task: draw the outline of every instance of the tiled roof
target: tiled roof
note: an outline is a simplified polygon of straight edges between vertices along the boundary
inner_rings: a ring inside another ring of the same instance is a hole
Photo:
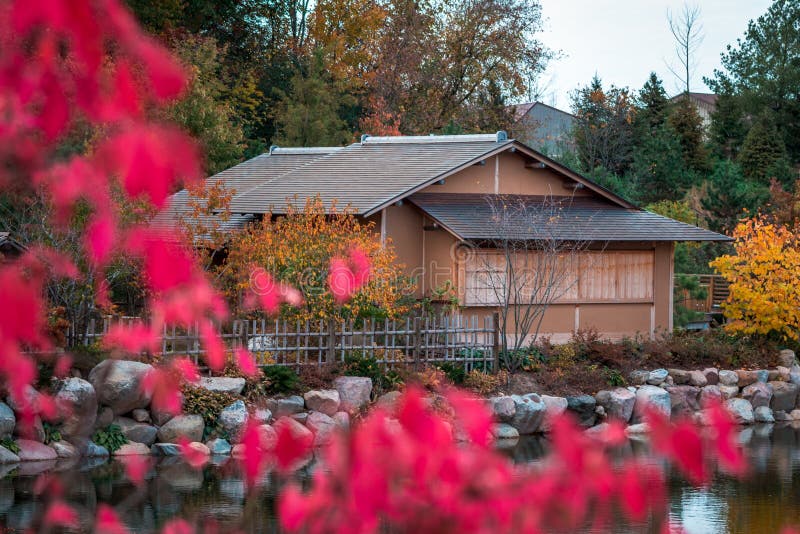
[[[517,195],[493,196],[474,194],[418,193],[410,197],[410,201],[460,238],[473,241],[490,240],[500,238],[526,240],[549,239],[602,242],[607,241],[731,241],[727,236],[687,224],[640,209],[623,207],[602,199],[591,197],[554,197]],[[504,204],[509,206],[510,215],[502,223],[491,223],[496,220],[496,209]],[[523,210],[521,206],[530,207]]]

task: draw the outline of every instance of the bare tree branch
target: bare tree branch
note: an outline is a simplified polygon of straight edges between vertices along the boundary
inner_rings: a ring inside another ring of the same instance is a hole
[[[668,68],[679,81],[688,94],[691,90],[691,79],[696,68],[695,53],[701,44],[704,38],[703,28],[700,19],[701,12],[698,5],[684,4],[682,11],[676,16],[669,10],[667,16],[670,30],[675,40],[675,52],[681,67],[674,67],[667,63]]]

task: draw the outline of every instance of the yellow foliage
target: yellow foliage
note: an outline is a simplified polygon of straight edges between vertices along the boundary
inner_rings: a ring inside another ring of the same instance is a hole
[[[225,275],[231,278],[228,286],[234,297],[250,289],[251,270],[254,266],[263,268],[278,280],[292,285],[303,293],[304,305],[299,308],[285,306],[281,310],[281,316],[292,321],[362,318],[394,318],[407,312],[414,284],[404,275],[390,242],[382,245],[373,223],[360,222],[350,210],[339,211],[334,203],[327,211],[319,197],[307,201],[302,211],[290,205],[285,216],[275,218],[268,216],[234,238],[230,245]],[[331,257],[346,256],[353,247],[363,250],[371,260],[371,280],[344,305],[337,305],[327,287],[327,275]]]
[[[730,330],[746,334],[762,334],[777,333],[785,339],[800,340],[800,243],[796,230],[770,222],[760,216],[742,221],[734,231],[736,255],[723,255],[710,263],[730,284],[730,296],[723,306]]]

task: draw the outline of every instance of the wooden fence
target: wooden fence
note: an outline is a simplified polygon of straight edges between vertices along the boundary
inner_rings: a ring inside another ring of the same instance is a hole
[[[692,299],[687,290],[682,292],[682,298],[678,299],[684,307],[695,311],[709,313],[717,313],[721,311],[721,305],[729,297],[729,284],[721,275],[707,274],[690,274],[684,276],[689,276],[696,277],[700,286],[706,289],[707,295],[705,299]]]
[[[497,329],[498,321],[496,316],[485,317],[453,315],[408,318],[401,320],[364,321],[360,324],[350,321],[291,322],[275,320],[237,320],[217,326],[219,333],[228,348],[247,347],[260,365],[306,366],[342,362],[350,355],[371,357],[384,366],[449,362],[463,364],[466,369],[497,369],[499,335]],[[189,355],[197,362],[204,352],[197,325],[191,328],[164,327],[159,355]],[[98,343],[114,324],[132,325],[142,320],[137,317],[106,317],[91,320],[84,331],[78,331],[73,327],[67,332],[67,345],[73,347]]]

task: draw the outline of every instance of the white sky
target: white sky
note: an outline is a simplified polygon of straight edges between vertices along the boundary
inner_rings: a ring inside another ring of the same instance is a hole
[[[587,84],[595,73],[601,77],[605,87],[610,83],[637,89],[643,85],[652,70],[663,79],[665,89],[670,96],[680,91],[678,81],[666,65],[678,66],[667,18],[668,8],[677,14],[683,9],[684,0],[541,0],[544,21],[544,31],[538,35],[542,42],[550,48],[562,52],[562,57],[552,61],[540,81],[545,87],[543,101],[569,111],[569,91]],[[690,0],[690,5],[699,5],[704,37],[696,55],[697,65],[691,85],[694,92],[710,92],[702,80],[702,76],[710,76],[720,65],[719,59],[727,44],[734,44],[736,39],[743,36],[749,20],[756,18],[766,12],[772,0]]]

